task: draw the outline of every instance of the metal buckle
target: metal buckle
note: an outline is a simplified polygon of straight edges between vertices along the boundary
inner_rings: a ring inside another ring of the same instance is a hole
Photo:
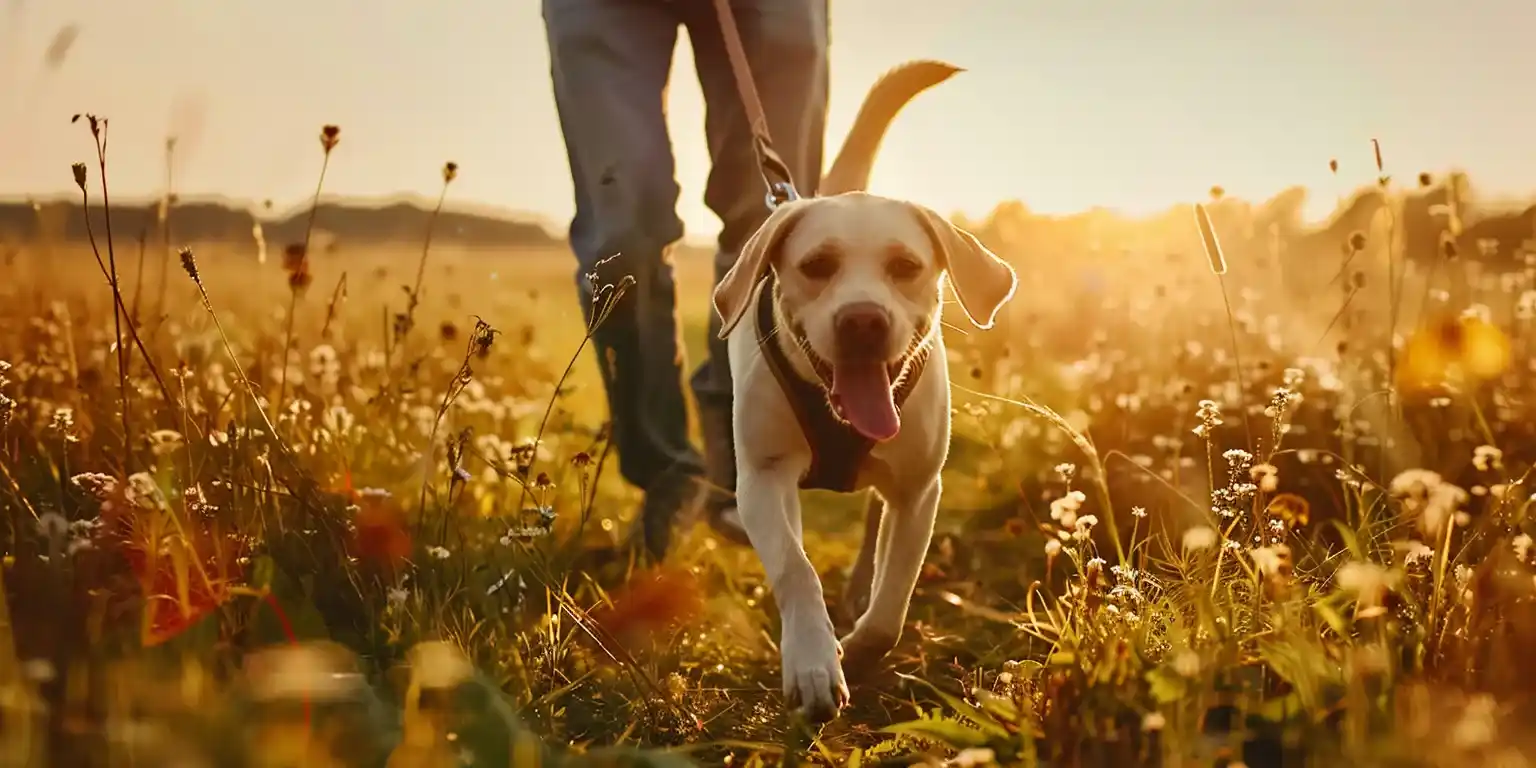
[[[770,211],[777,209],[782,204],[800,199],[799,195],[791,182],[772,182],[765,197],[766,204]]]

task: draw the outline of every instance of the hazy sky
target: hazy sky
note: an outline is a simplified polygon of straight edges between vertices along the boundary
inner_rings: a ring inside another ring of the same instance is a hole
[[[969,70],[913,102],[889,135],[872,184],[877,192],[916,199],[944,211],[986,212],[998,200],[1016,196],[1038,211],[1070,211],[1097,204],[1141,212],[1200,197],[1213,183],[1252,198],[1301,182],[1333,199],[1326,161],[1336,156],[1349,183],[1373,177],[1369,140],[1380,137],[1390,172],[1406,183],[1419,170],[1463,166],[1482,188],[1510,192],[1536,191],[1536,103],[1528,81],[1536,69],[1535,10],[1516,0],[832,0],[833,90],[827,154],[833,154],[867,86],[886,68],[910,58],[942,58]],[[70,191],[69,165],[91,152],[85,127],[67,122],[74,112],[91,111],[112,118],[111,180],[119,195],[156,193],[163,177],[162,145],[168,131],[182,136],[177,185],[183,193],[221,193],[293,205],[311,190],[320,155],[316,135],[323,122],[343,127],[326,188],[346,194],[436,193],[441,163],[452,158],[463,167],[452,198],[540,212],[561,226],[573,208],[566,162],[554,112],[539,1],[511,0],[0,0],[0,196]],[[719,226],[700,200],[708,161],[702,138],[703,109],[686,41],[679,45],[670,106],[683,198],[680,204],[692,236],[712,234]],[[82,28],[62,66],[49,71],[44,53],[58,29],[72,22]]]

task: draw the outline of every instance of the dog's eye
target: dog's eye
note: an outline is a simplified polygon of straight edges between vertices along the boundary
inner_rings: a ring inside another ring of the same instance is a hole
[[[829,254],[816,254],[799,263],[799,269],[805,277],[817,281],[830,279],[838,270],[838,260]]]
[[[889,260],[887,264],[887,272],[894,280],[903,281],[914,279],[924,270],[922,263],[910,257],[898,256]]]

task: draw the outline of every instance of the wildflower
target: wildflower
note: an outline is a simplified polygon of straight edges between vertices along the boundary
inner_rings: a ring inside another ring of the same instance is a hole
[[[386,594],[386,598],[389,603],[397,605],[403,604],[409,598],[409,593],[406,589],[399,587],[391,587]]]
[[[1481,445],[1474,449],[1473,462],[1475,468],[1480,471],[1489,471],[1502,469],[1502,451],[1496,447],[1489,445]]]
[[[77,162],[72,164],[71,168],[75,184],[84,192],[86,188],[87,178],[87,166],[83,163]]]
[[[1172,660],[1171,664],[1174,671],[1181,676],[1188,678],[1192,678],[1198,675],[1202,667],[1202,661],[1198,654],[1192,650],[1186,648],[1177,654]]]
[[[1386,612],[1383,601],[1388,590],[1395,586],[1398,574],[1374,563],[1352,561],[1341,566],[1335,574],[1336,583],[1341,590],[1354,594],[1356,598],[1358,618],[1368,618],[1381,615]]]
[[[1291,568],[1291,553],[1289,547],[1283,543],[1270,546],[1260,547],[1249,550],[1249,554],[1260,574],[1267,577],[1284,574],[1288,574]]]
[[[1073,533],[1073,538],[1079,542],[1087,542],[1091,537],[1091,531],[1098,521],[1095,515],[1083,515],[1076,520],[1076,524]]]
[[[328,155],[339,143],[339,126],[328,124],[323,126],[320,136],[320,140],[324,153]]]
[[[458,171],[458,163],[450,161],[444,164],[442,173],[445,185],[452,182],[456,179]]]
[[[1142,718],[1142,730],[1145,732],[1157,732],[1162,730],[1166,725],[1166,719],[1164,715],[1159,712],[1149,712]]]
[[[1420,469],[1409,469],[1399,474],[1389,483],[1388,492],[1401,501],[1405,514],[1415,517],[1422,533],[1432,538],[1439,536],[1448,522],[1454,517],[1460,506],[1469,499],[1468,493],[1461,488],[1444,480],[1438,473]]]
[[[1405,567],[1411,567],[1418,564],[1427,564],[1433,559],[1434,551],[1427,545],[1418,541],[1410,541],[1401,546],[1404,548],[1403,563]]]
[[[1214,400],[1201,400],[1198,405],[1197,414],[1200,424],[1192,430],[1195,435],[1203,439],[1209,438],[1214,428],[1223,424],[1219,406]]]
[[[148,438],[152,454],[158,457],[162,457],[179,451],[184,445],[184,437],[174,430],[160,429],[149,433]]]
[[[1184,550],[1197,551],[1210,548],[1216,544],[1218,537],[1217,531],[1207,526],[1199,525],[1190,528],[1184,532],[1182,540]]]
[[[1062,545],[1060,541],[1054,538],[1046,541],[1044,547],[1044,551],[1047,557],[1053,559],[1061,553]]]
[[[1255,465],[1250,468],[1250,475],[1262,493],[1273,493],[1278,488],[1278,469],[1273,465],[1265,463]]]
[[[1070,483],[1075,475],[1076,466],[1071,463],[1059,463],[1054,467],[1054,471],[1056,472],[1063,482]]]
[[[446,548],[439,546],[430,546],[425,549],[427,555],[435,559],[444,560],[449,558],[452,554]]]
[[[1511,539],[1511,545],[1514,553],[1517,559],[1523,562],[1527,561],[1531,551],[1533,540],[1529,534],[1522,533]]]
[[[1130,511],[1132,516],[1138,518],[1145,518],[1147,515],[1147,511],[1144,507],[1138,506],[1133,506]]]
[[[1086,500],[1086,495],[1080,491],[1071,491],[1064,496],[1051,502],[1050,507],[1050,516],[1065,528],[1070,528],[1074,527],[1078,511]]]

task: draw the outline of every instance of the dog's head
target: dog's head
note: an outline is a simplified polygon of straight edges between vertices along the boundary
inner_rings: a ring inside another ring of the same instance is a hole
[[[728,335],[741,319],[761,278],[774,269],[780,286],[781,333],[793,334],[816,363],[831,371],[829,394],[840,415],[860,432],[877,441],[892,438],[900,427],[891,390],[891,377],[937,327],[946,276],[969,320],[978,328],[990,328],[999,309],[1012,295],[1018,282],[1013,269],[972,236],[923,206],[863,193],[845,194],[797,201],[780,206],[745,245],[737,261],[715,289],[713,301],[722,322],[721,337]]]

